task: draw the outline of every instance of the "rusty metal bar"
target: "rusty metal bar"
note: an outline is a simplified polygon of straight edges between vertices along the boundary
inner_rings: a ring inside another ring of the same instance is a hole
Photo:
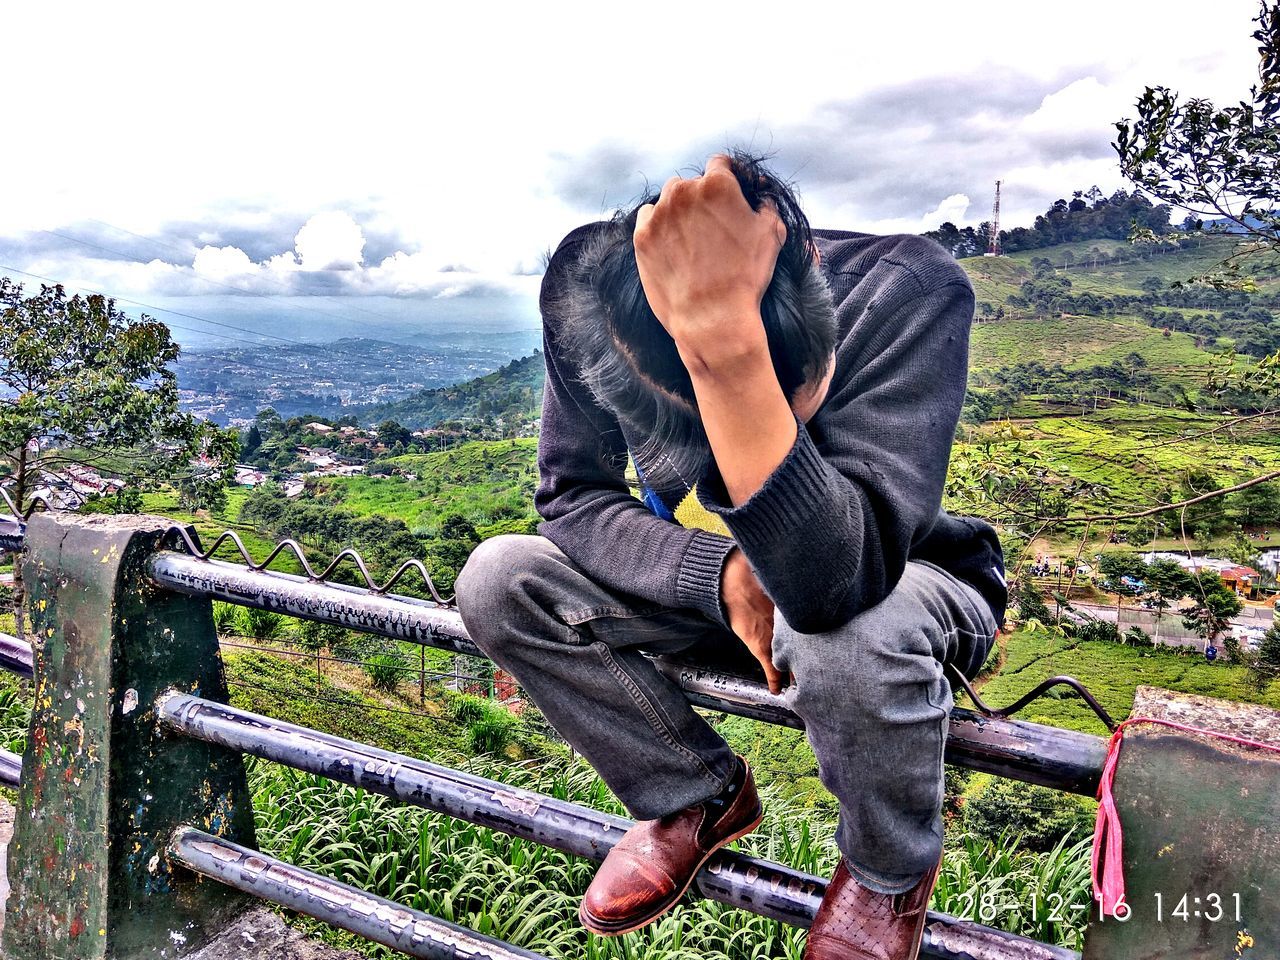
[[[11,552],[20,552],[23,548],[25,536],[25,523],[12,516],[0,515],[0,554]]]
[[[456,608],[398,595],[372,593],[362,588],[311,581],[304,577],[274,572],[258,572],[241,565],[197,558],[162,550],[149,560],[148,572],[160,585],[186,594],[212,597],[242,605],[334,624],[480,658],[486,655],[470,641]],[[1094,797],[1106,754],[1106,741],[1100,737],[1023,721],[990,718],[956,707],[951,714],[946,752],[947,762],[1018,780]],[[694,705],[793,728],[803,728],[802,720],[789,708],[789,695],[773,696],[762,682],[719,671],[712,665],[657,659],[658,668],[679,685]]]
[[[0,750],[0,785],[16,788],[20,786],[22,762],[21,756],[7,750]]]
[[[159,722],[170,731],[227,747],[516,836],[600,863],[632,821],[431,763],[329,735],[175,691],[162,697],[155,708]],[[695,884],[704,896],[778,921],[809,927],[827,885],[823,879],[767,861],[722,849],[702,869]],[[1077,953],[932,912],[926,930],[924,957],[945,960],[980,957],[990,960],[1077,960]]]
[[[958,706],[951,711],[945,754],[947,762],[983,772],[1089,796],[1096,796],[1099,778],[1106,756],[1106,740],[1100,737],[1026,721],[990,718]],[[658,669],[681,687],[690,701],[697,706],[743,716],[773,724],[803,729],[803,722],[789,707],[790,694],[772,695],[766,685],[755,680],[725,673],[705,664],[655,658]]]
[[[16,674],[26,679],[31,679],[33,675],[33,653],[31,645],[11,635],[0,633],[0,668]]]
[[[181,827],[175,832],[168,850],[170,858],[188,869],[240,891],[276,903],[422,960],[546,960],[541,956],[368,893],[190,827]]]

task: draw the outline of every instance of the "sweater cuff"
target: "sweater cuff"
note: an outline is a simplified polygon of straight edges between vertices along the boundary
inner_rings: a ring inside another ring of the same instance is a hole
[[[830,509],[828,466],[817,449],[803,421],[796,415],[797,433],[796,440],[784,459],[750,498],[736,507],[732,505],[719,470],[713,460],[696,486],[699,503],[710,512],[721,517],[750,558],[760,550],[767,557],[771,552],[770,545],[803,535],[806,527],[822,510]]]
[[[679,570],[676,586],[678,605],[698,610],[720,626],[728,628],[727,613],[723,605],[721,582],[724,564],[728,553],[736,544],[734,539],[706,530],[694,529]]]

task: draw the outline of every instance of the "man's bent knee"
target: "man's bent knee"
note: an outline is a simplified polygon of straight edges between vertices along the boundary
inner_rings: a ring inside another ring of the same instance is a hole
[[[541,536],[526,534],[502,534],[481,542],[472,552],[455,580],[455,602],[471,637],[478,645],[482,642],[477,636],[485,625],[502,621],[510,603],[516,602],[517,595],[529,572],[553,545]]]
[[[831,710],[834,702],[845,712],[893,722],[903,722],[903,704],[912,702],[922,690],[929,695],[916,705],[917,720],[936,715],[943,692],[943,673],[940,655],[946,646],[940,637],[947,631],[927,602],[922,602],[914,582],[917,572],[909,569],[900,585],[883,603],[864,611],[836,630],[813,634],[798,633],[778,613],[775,618],[774,659],[779,668],[790,670],[795,678],[794,706],[801,715],[811,711],[817,718]]]

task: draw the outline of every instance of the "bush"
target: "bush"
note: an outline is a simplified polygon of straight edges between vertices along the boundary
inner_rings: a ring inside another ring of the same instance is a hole
[[[340,650],[349,633],[346,629],[335,625],[308,620],[298,620],[296,628],[297,644],[301,649],[311,653],[317,653],[327,647],[332,650]]]
[[[1138,646],[1153,647],[1154,643],[1150,635],[1149,635],[1139,627],[1135,625],[1130,627],[1123,636],[1123,642],[1132,646]]]
[[[453,703],[451,712],[454,719],[460,723],[469,726],[488,716],[491,710],[489,703],[481,698],[465,694],[459,696]]]
[[[398,652],[387,650],[374,655],[364,662],[363,668],[370,679],[371,685],[376,689],[388,692],[394,691],[402,677],[409,669],[406,659]]]
[[[1039,852],[1050,851],[1073,830],[1079,835],[1092,832],[1096,813],[1096,803],[1087,799],[1034,785],[1021,783],[987,775],[974,776],[964,804],[962,818],[965,829],[993,842],[1006,832],[1016,837],[1023,848]]]
[[[212,605],[215,630],[220,635],[228,635],[236,632],[240,618],[240,608],[236,605],[220,601],[214,601]]]
[[[285,618],[281,615],[273,612],[251,608],[243,608],[239,618],[240,625],[245,635],[260,640],[271,640],[277,638],[284,630]]]
[[[1121,642],[1121,636],[1116,624],[1107,621],[1096,619],[1090,619],[1076,626],[1074,636],[1078,639],[1084,641],[1102,641],[1116,643]]]
[[[502,708],[491,708],[486,716],[471,724],[469,731],[469,741],[472,751],[478,754],[498,754],[504,751],[511,741],[516,723],[516,718]]]

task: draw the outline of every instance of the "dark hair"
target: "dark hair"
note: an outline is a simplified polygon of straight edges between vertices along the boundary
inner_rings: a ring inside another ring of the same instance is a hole
[[[633,237],[638,208],[659,198],[649,190],[630,210],[618,213],[586,242],[569,274],[560,305],[561,342],[577,364],[581,379],[599,403],[645,439],[633,454],[650,487],[661,490],[692,486],[711,458],[690,378],[672,339],[650,308],[637,271]],[[728,151],[738,183],[753,210],[771,198],[786,228],[786,240],[779,253],[773,277],[761,301],[761,312],[774,369],[785,397],[790,403],[800,386],[823,377],[835,342],[834,306],[824,277],[813,262],[811,229],[792,189],[764,166],[763,159],[736,149]]]

